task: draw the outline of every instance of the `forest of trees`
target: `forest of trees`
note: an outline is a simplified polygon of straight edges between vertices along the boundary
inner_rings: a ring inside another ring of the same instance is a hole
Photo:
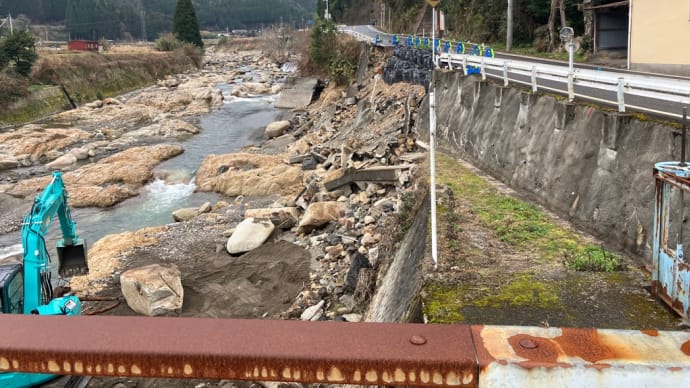
[[[589,35],[590,31],[586,31],[585,23],[586,13],[583,8],[614,2],[616,0],[512,0],[514,9],[513,27],[513,42],[517,45],[537,45],[539,49],[547,50],[551,40],[558,39],[558,36],[550,36],[551,30],[557,32],[564,19],[567,25],[574,28],[578,36]],[[439,8],[445,12],[448,31],[453,37],[480,42],[503,42],[506,38],[508,0],[441,0]],[[405,33],[412,31],[420,10],[425,4],[425,0],[330,0],[330,12],[336,21],[349,20],[354,13],[359,13],[362,8],[371,8],[369,13],[375,20],[378,16],[380,4],[385,3],[387,10],[391,15],[392,30]],[[323,15],[324,4],[318,1],[317,9],[318,15]],[[370,20],[362,20],[364,24]]]
[[[163,33],[171,31],[176,2],[169,0],[0,0],[0,16],[10,13],[15,17],[23,15],[33,24],[59,24],[64,23],[70,36],[74,38],[95,39],[141,39],[145,30],[147,40],[153,40]],[[230,29],[257,29],[262,26],[283,22],[299,26],[313,15],[318,0],[192,0],[201,29],[221,30]]]

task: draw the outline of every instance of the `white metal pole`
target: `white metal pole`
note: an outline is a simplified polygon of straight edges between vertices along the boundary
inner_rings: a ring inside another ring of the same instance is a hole
[[[432,6],[432,46],[432,60],[434,69],[435,69],[437,65],[436,58],[435,45],[436,23],[436,8]]]
[[[436,191],[435,168],[435,144],[436,122],[436,114],[435,110],[436,106],[435,99],[435,90],[433,82],[433,74],[432,76],[432,83],[430,86],[429,100],[430,112],[430,164],[431,186],[431,220],[432,258],[436,269],[438,265],[437,228],[436,215]]]
[[[9,21],[10,30],[10,34],[13,34],[13,25],[11,13],[8,13]]]
[[[572,73],[573,73],[574,69],[574,63],[573,65],[574,57],[574,44],[572,40],[571,40],[568,45],[569,53],[569,72]]]

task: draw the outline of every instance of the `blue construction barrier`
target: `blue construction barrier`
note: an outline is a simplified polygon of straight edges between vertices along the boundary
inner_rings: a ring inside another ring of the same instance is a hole
[[[464,42],[454,42],[450,40],[443,41],[437,37],[433,43],[433,48],[435,52],[439,52],[461,54],[467,54],[495,58],[495,53],[492,47],[481,44],[476,44]],[[415,47],[421,49],[428,49],[432,47],[431,37],[422,37],[414,35],[408,35],[405,39],[405,45],[409,47]],[[398,46],[402,44],[400,37],[397,35],[392,35],[391,42],[393,46]],[[381,40],[380,36],[376,35],[375,40],[375,44],[380,44]]]

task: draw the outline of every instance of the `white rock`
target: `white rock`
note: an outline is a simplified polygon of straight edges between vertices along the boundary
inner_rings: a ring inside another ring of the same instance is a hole
[[[86,159],[89,157],[89,149],[85,147],[81,147],[83,148],[77,148],[70,151],[69,154],[70,154],[74,155],[77,160],[81,160]]]
[[[121,274],[120,281],[122,293],[129,307],[139,314],[150,316],[156,316],[178,311],[182,307],[184,291],[182,287],[180,270],[174,265],[164,266],[156,264],[129,270]]]
[[[73,153],[69,153],[59,157],[51,162],[45,165],[50,169],[59,169],[67,167],[77,162],[77,158]]]
[[[368,225],[376,223],[376,219],[372,216],[368,215],[364,217],[364,221],[365,225]]]
[[[362,319],[362,315],[360,314],[350,313],[352,314],[347,314],[343,315],[343,318],[348,322],[360,322]]]
[[[276,228],[270,220],[262,220],[256,219],[249,217],[238,224],[234,232],[227,242],[226,247],[228,253],[235,254],[250,251],[260,246],[266,241],[273,231]]]
[[[304,321],[317,321],[323,316],[323,312],[324,300],[322,300],[316,305],[312,306],[308,308],[301,314],[300,319]]]
[[[288,129],[289,129],[291,125],[289,121],[285,120],[281,121],[274,122],[268,125],[265,130],[265,133],[268,138],[272,138],[280,136]]]

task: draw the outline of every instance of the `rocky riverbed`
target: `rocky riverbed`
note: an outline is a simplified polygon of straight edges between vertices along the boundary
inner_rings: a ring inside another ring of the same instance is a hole
[[[404,192],[414,189],[411,178],[423,156],[410,130],[425,88],[406,84],[388,85],[374,80],[381,61],[380,57],[348,91],[328,84],[309,108],[286,112],[286,120],[270,127],[263,143],[245,148],[241,153],[208,156],[197,168],[197,190],[218,192],[224,200],[178,211],[172,216],[179,222],[106,236],[89,246],[90,275],[71,279],[72,290],[84,299],[85,314],[137,314],[122,295],[120,277],[124,272],[154,263],[178,270],[183,292],[181,308],[163,310],[162,315],[185,316],[360,321],[376,280],[376,273],[385,258],[380,245],[391,242],[399,211],[404,205]],[[48,183],[50,171],[62,169],[73,207],[109,207],[138,194],[143,185],[156,178],[155,166],[185,151],[176,141],[199,133],[197,117],[220,107],[224,97],[216,85],[222,81],[233,85],[232,94],[239,97],[276,93],[287,74],[259,50],[236,50],[220,51],[210,48],[202,71],[167,78],[152,87],[117,98],[95,101],[77,109],[57,115],[48,122],[26,125],[0,133],[0,204],[5,222],[3,232],[18,233],[20,222],[33,197]],[[124,379],[96,379],[91,386],[171,386],[171,382]],[[198,382],[210,387],[230,383]]]

